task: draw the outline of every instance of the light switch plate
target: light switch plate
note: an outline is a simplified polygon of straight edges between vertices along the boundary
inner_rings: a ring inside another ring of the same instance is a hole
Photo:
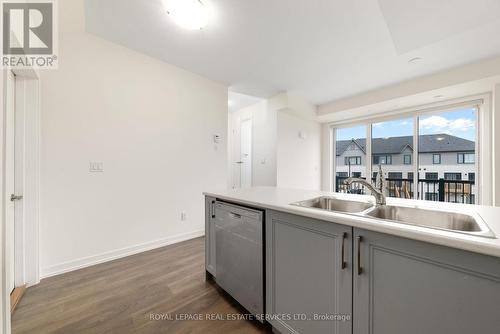
[[[90,162],[89,165],[89,172],[102,172],[104,171],[103,162]]]

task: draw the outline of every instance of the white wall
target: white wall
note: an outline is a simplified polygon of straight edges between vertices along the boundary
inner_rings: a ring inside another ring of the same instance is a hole
[[[319,190],[321,178],[320,170],[321,162],[321,125],[315,121],[303,119],[294,115],[282,111],[278,113],[277,160],[277,187]]]
[[[285,92],[277,95],[269,99],[269,110],[277,112],[277,183],[278,187],[287,188],[294,188],[320,190],[321,186],[321,126],[317,121],[316,106],[299,96]]]
[[[274,186],[291,188],[312,189],[319,190],[321,186],[321,128],[319,123],[311,119],[312,107],[305,101],[297,97],[284,93],[234,112],[230,112],[230,130],[231,135],[229,164],[233,164],[232,173],[234,179],[239,177],[238,166],[234,166],[234,161],[239,161],[240,125],[241,120],[251,118],[253,122],[252,142],[253,148],[252,152],[253,156],[252,170],[253,178],[253,186]],[[298,138],[301,131],[307,138]]]
[[[202,234],[204,227],[203,189],[226,188],[227,86],[217,83],[85,33],[83,27],[83,0],[59,1],[60,33],[59,69],[42,72],[41,223],[40,229],[41,275],[48,275],[151,247]],[[89,161],[104,162],[104,173],[89,173]],[[213,141],[212,134],[220,134],[223,140],[217,147]],[[181,211],[187,212],[187,221],[180,221]]]
[[[493,196],[493,202],[495,206],[500,206],[500,84],[496,84],[494,91],[494,100],[493,107],[494,105],[493,120],[494,121],[493,140],[494,164],[493,173],[495,189]]]
[[[277,136],[276,129],[277,123],[276,112],[268,109],[268,101],[264,100],[255,104],[230,113],[230,128],[231,138],[230,147],[231,153],[229,157],[229,164],[232,164],[232,170],[233,178],[239,178],[238,170],[239,166],[235,166],[234,162],[240,160],[239,145],[240,147],[240,121],[251,118],[253,127],[252,134],[252,153],[253,157],[252,166],[252,186],[276,186],[277,179],[276,160],[276,140]]]
[[[333,165],[333,161],[332,157],[334,153],[333,152],[332,130],[328,124],[324,123],[321,126],[321,191],[331,191],[333,183],[333,171],[331,167]]]

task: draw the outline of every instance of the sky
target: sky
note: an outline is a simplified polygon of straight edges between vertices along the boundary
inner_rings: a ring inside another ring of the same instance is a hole
[[[435,134],[448,134],[470,140],[475,142],[476,120],[477,110],[474,108],[469,108],[448,112],[426,114],[419,116],[419,131],[420,135]],[[401,119],[373,124],[372,133],[372,138],[380,138],[400,136],[409,136],[413,135],[413,118]],[[359,126],[355,127],[337,129],[337,140],[349,140],[353,138],[366,138],[366,126]]]

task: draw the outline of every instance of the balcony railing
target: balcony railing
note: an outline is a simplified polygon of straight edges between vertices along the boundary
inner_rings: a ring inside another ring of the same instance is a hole
[[[457,180],[433,179],[419,179],[417,190],[417,199],[434,201],[458,203],[471,204],[475,204],[475,181]],[[386,178],[387,195],[391,197],[413,199],[415,190],[413,179],[406,179]],[[344,182],[348,177],[336,177],[336,192],[352,193],[357,194],[365,194],[364,186],[355,183],[350,186],[345,185]],[[371,181],[375,184],[375,178]]]

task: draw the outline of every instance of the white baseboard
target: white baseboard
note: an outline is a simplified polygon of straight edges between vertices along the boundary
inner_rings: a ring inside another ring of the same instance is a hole
[[[78,259],[51,266],[47,268],[42,268],[41,273],[41,279],[46,278],[102,263],[110,261],[132,255],[154,249],[203,236],[205,233],[204,229],[191,232],[184,233],[157,240],[136,245],[103,253],[96,255]]]

